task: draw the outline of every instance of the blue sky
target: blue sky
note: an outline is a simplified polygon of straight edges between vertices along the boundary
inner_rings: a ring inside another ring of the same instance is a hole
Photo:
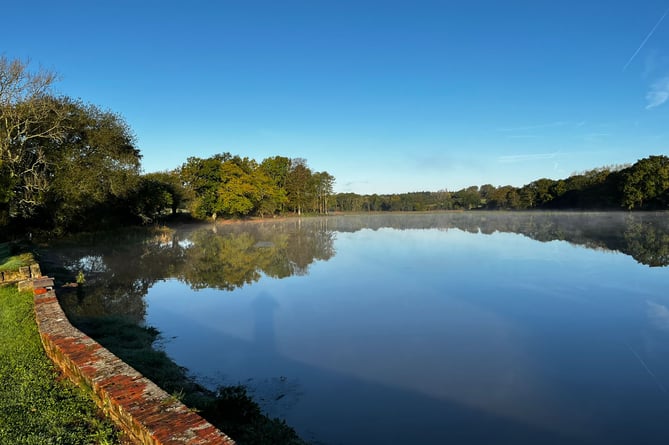
[[[306,158],[312,170],[329,172],[337,178],[336,191],[383,193],[460,188],[483,183],[521,185],[541,177],[558,178],[603,165],[630,163],[652,154],[669,154],[669,33],[668,0],[632,2],[593,1],[331,1],[253,1],[255,0],[78,2],[30,1],[4,3],[0,31],[0,53],[11,58],[30,58],[32,66],[52,69],[61,75],[58,91],[122,114],[136,134],[146,172],[176,168],[190,156],[204,157],[227,151],[260,160],[275,155]]]

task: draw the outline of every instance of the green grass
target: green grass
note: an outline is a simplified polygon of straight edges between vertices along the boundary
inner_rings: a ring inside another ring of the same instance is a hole
[[[61,379],[54,366],[45,353],[41,343],[34,318],[32,296],[28,293],[19,293],[14,286],[0,287],[0,444],[32,445],[53,444],[119,444],[118,435],[111,423],[100,417],[97,409],[93,402],[84,392],[69,381]]]
[[[34,256],[30,253],[16,253],[17,246],[10,243],[0,243],[0,272],[10,270],[15,270],[22,266],[28,266],[34,262]]]

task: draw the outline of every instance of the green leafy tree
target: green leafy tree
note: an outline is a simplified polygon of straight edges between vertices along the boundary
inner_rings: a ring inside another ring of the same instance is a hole
[[[134,198],[129,199],[132,203],[134,214],[138,215],[142,222],[149,223],[153,221],[167,210],[170,210],[174,215],[179,204],[179,197],[174,188],[174,184],[165,180],[166,173],[152,173],[144,175],[140,178],[139,183],[135,190]]]
[[[518,193],[520,201],[520,208],[526,209],[539,208],[553,200],[552,187],[555,181],[546,178],[542,178],[525,185],[518,190]]]
[[[260,167],[278,188],[285,188],[286,186],[288,176],[291,169],[291,161],[289,158],[281,156],[274,156],[263,160]]]
[[[20,224],[23,229],[33,226],[60,231],[83,226],[96,219],[102,221],[115,214],[122,215],[126,210],[121,203],[137,185],[140,156],[130,129],[120,116],[68,98],[54,96],[52,90],[56,75],[46,70],[29,71],[27,63],[0,57],[0,219],[4,223]]]
[[[333,193],[333,189],[335,180],[334,176],[330,175],[327,171],[322,172],[317,172],[312,175],[313,184],[313,188],[315,192],[316,206],[317,211],[322,214],[327,214],[329,209],[329,201]],[[370,205],[368,200],[368,211]]]
[[[274,186],[273,193],[263,192],[263,198],[261,202],[261,217],[263,213],[284,212],[285,206],[288,202],[286,187],[289,173],[291,169],[291,159],[281,156],[275,156],[262,160],[258,174],[264,173]],[[262,190],[266,190],[265,185]]]
[[[56,219],[55,224],[59,227],[81,226],[85,224],[96,225],[95,220],[105,220],[132,219],[132,210],[125,205],[140,184],[139,178],[141,155],[135,144],[135,137],[127,123],[117,114],[102,110],[95,106],[64,98],[60,100],[59,106],[66,111],[67,118],[63,122],[66,128],[61,138],[46,145],[47,156],[51,178],[45,207]]]
[[[242,159],[237,157],[223,163],[220,168],[220,183],[217,193],[217,201],[215,209],[217,213],[232,216],[244,216],[250,214],[256,207],[260,200],[260,192],[253,182],[253,171],[254,167],[251,161],[247,158]]]
[[[162,197],[163,204],[159,211],[160,213],[166,209],[170,209],[172,214],[176,214],[178,210],[186,200],[186,191],[181,182],[179,170],[173,170],[144,174],[141,179],[150,181],[155,184],[153,187],[160,191],[159,193],[166,196]]]
[[[141,156],[135,145],[134,135],[120,115],[64,97],[57,98],[45,96],[39,99],[49,112],[39,109],[24,113],[31,124],[11,126],[9,122],[18,120],[21,115],[12,110],[0,126],[5,132],[2,144],[5,148],[0,166],[2,195],[8,211],[4,214],[25,228],[30,227],[53,230],[57,233],[74,229],[93,228],[112,221],[128,221],[132,219],[125,202],[135,189],[138,183]],[[14,107],[20,109],[24,104]],[[13,107],[5,106],[3,110]]]
[[[254,185],[257,189],[257,193],[258,199],[256,211],[261,218],[268,214],[272,215],[283,210],[288,201],[285,188],[279,187],[266,173],[261,167],[254,172],[253,179]]]
[[[651,156],[638,161],[632,166],[622,172],[623,180],[622,190],[623,194],[622,201],[623,206],[629,209],[654,207],[659,208],[666,208],[669,203],[669,157],[665,156]]]
[[[461,208],[466,209],[470,209],[479,207],[481,203],[481,195],[480,197],[478,186],[472,186],[455,192],[455,200],[457,205]]]
[[[287,201],[286,191],[277,184],[281,181],[277,176],[271,177],[268,171],[278,172],[270,167],[278,165],[277,158],[272,158],[263,166],[257,164],[255,160],[246,157],[234,156],[227,153],[206,159],[189,158],[180,171],[182,181],[189,196],[191,214],[198,218],[237,217],[272,214],[281,210]]]
[[[289,205],[299,216],[305,210],[313,193],[312,171],[308,167],[305,159],[299,158],[291,159],[291,167],[286,180],[286,188]]]
[[[189,157],[186,162],[181,168],[180,172],[182,181],[189,197],[189,210],[194,217],[204,219],[208,217],[216,219],[216,215],[218,198],[218,191],[221,180],[221,165],[232,157],[229,153],[224,153],[205,159],[194,157]]]
[[[28,64],[19,60],[10,60],[0,55],[0,176],[0,188],[0,212],[5,213],[5,217],[28,217],[33,215],[41,203],[49,184],[47,153],[43,143],[61,139],[63,135],[65,114],[52,94],[52,87],[57,75],[46,70],[29,71]]]
[[[519,193],[517,189],[513,187],[506,188],[506,192],[504,208],[517,210],[522,208],[521,198]]]

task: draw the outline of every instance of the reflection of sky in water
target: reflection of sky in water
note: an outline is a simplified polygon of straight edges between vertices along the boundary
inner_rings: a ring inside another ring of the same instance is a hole
[[[165,349],[176,361],[210,384],[248,382],[271,414],[283,416],[306,437],[334,443],[606,443],[663,443],[669,432],[669,322],[668,269],[643,267],[624,254],[591,250],[556,241],[540,243],[516,234],[477,235],[455,230],[409,230],[379,229],[337,234],[333,259],[312,264],[308,275],[279,279],[263,278],[258,283],[228,292],[207,289],[195,292],[175,280],[159,282],[149,291],[147,321],[169,338]]]
[[[107,270],[107,267],[104,261],[104,259],[100,256],[87,255],[82,257],[78,259],[77,263],[72,268],[76,270],[80,270],[88,272],[103,272]]]

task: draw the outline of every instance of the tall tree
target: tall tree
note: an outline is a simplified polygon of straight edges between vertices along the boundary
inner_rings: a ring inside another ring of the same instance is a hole
[[[260,194],[253,180],[253,171],[256,169],[255,162],[247,158],[241,158],[237,155],[236,157],[223,163],[220,168],[220,183],[217,192],[216,212],[223,215],[234,216],[244,216],[250,214],[255,208],[260,200]]]
[[[289,203],[292,209],[300,216],[310,199],[312,182],[311,180],[312,172],[308,167],[304,158],[296,158],[291,160],[291,167],[286,180],[286,187]]]
[[[139,185],[141,155],[136,146],[135,138],[130,128],[121,116],[94,106],[65,98],[61,98],[57,102],[65,117],[62,122],[64,129],[61,137],[43,145],[48,165],[47,170],[49,181],[43,207],[54,220],[54,225],[63,228],[102,224],[134,220],[133,209],[127,205]]]
[[[231,158],[230,153],[224,153],[205,159],[190,156],[180,170],[182,181],[189,195],[189,208],[193,216],[203,219],[210,217],[216,219],[216,211],[218,198],[217,193],[221,180],[220,171],[222,163]]]
[[[261,212],[261,216],[265,213],[272,213],[276,211],[283,212],[288,201],[286,190],[287,179],[291,168],[291,159],[281,156],[274,156],[263,160],[260,166],[260,170],[265,173],[275,187],[274,189],[278,194],[274,196],[267,194],[263,199],[263,204]]]
[[[274,156],[263,160],[260,167],[279,188],[286,188],[287,178],[291,169],[291,161],[289,158],[281,156]]]
[[[19,60],[10,60],[0,55],[0,176],[0,185],[5,189],[0,195],[2,210],[10,214],[26,217],[32,215],[48,186],[46,153],[44,149],[44,143],[53,140],[60,140],[63,135],[64,110],[52,96],[52,87],[57,75],[47,70],[29,71],[27,63]]]
[[[317,172],[313,174],[313,179],[316,196],[318,213],[327,214],[329,208],[328,206],[331,195],[332,197],[335,178],[326,171],[322,172]]]

